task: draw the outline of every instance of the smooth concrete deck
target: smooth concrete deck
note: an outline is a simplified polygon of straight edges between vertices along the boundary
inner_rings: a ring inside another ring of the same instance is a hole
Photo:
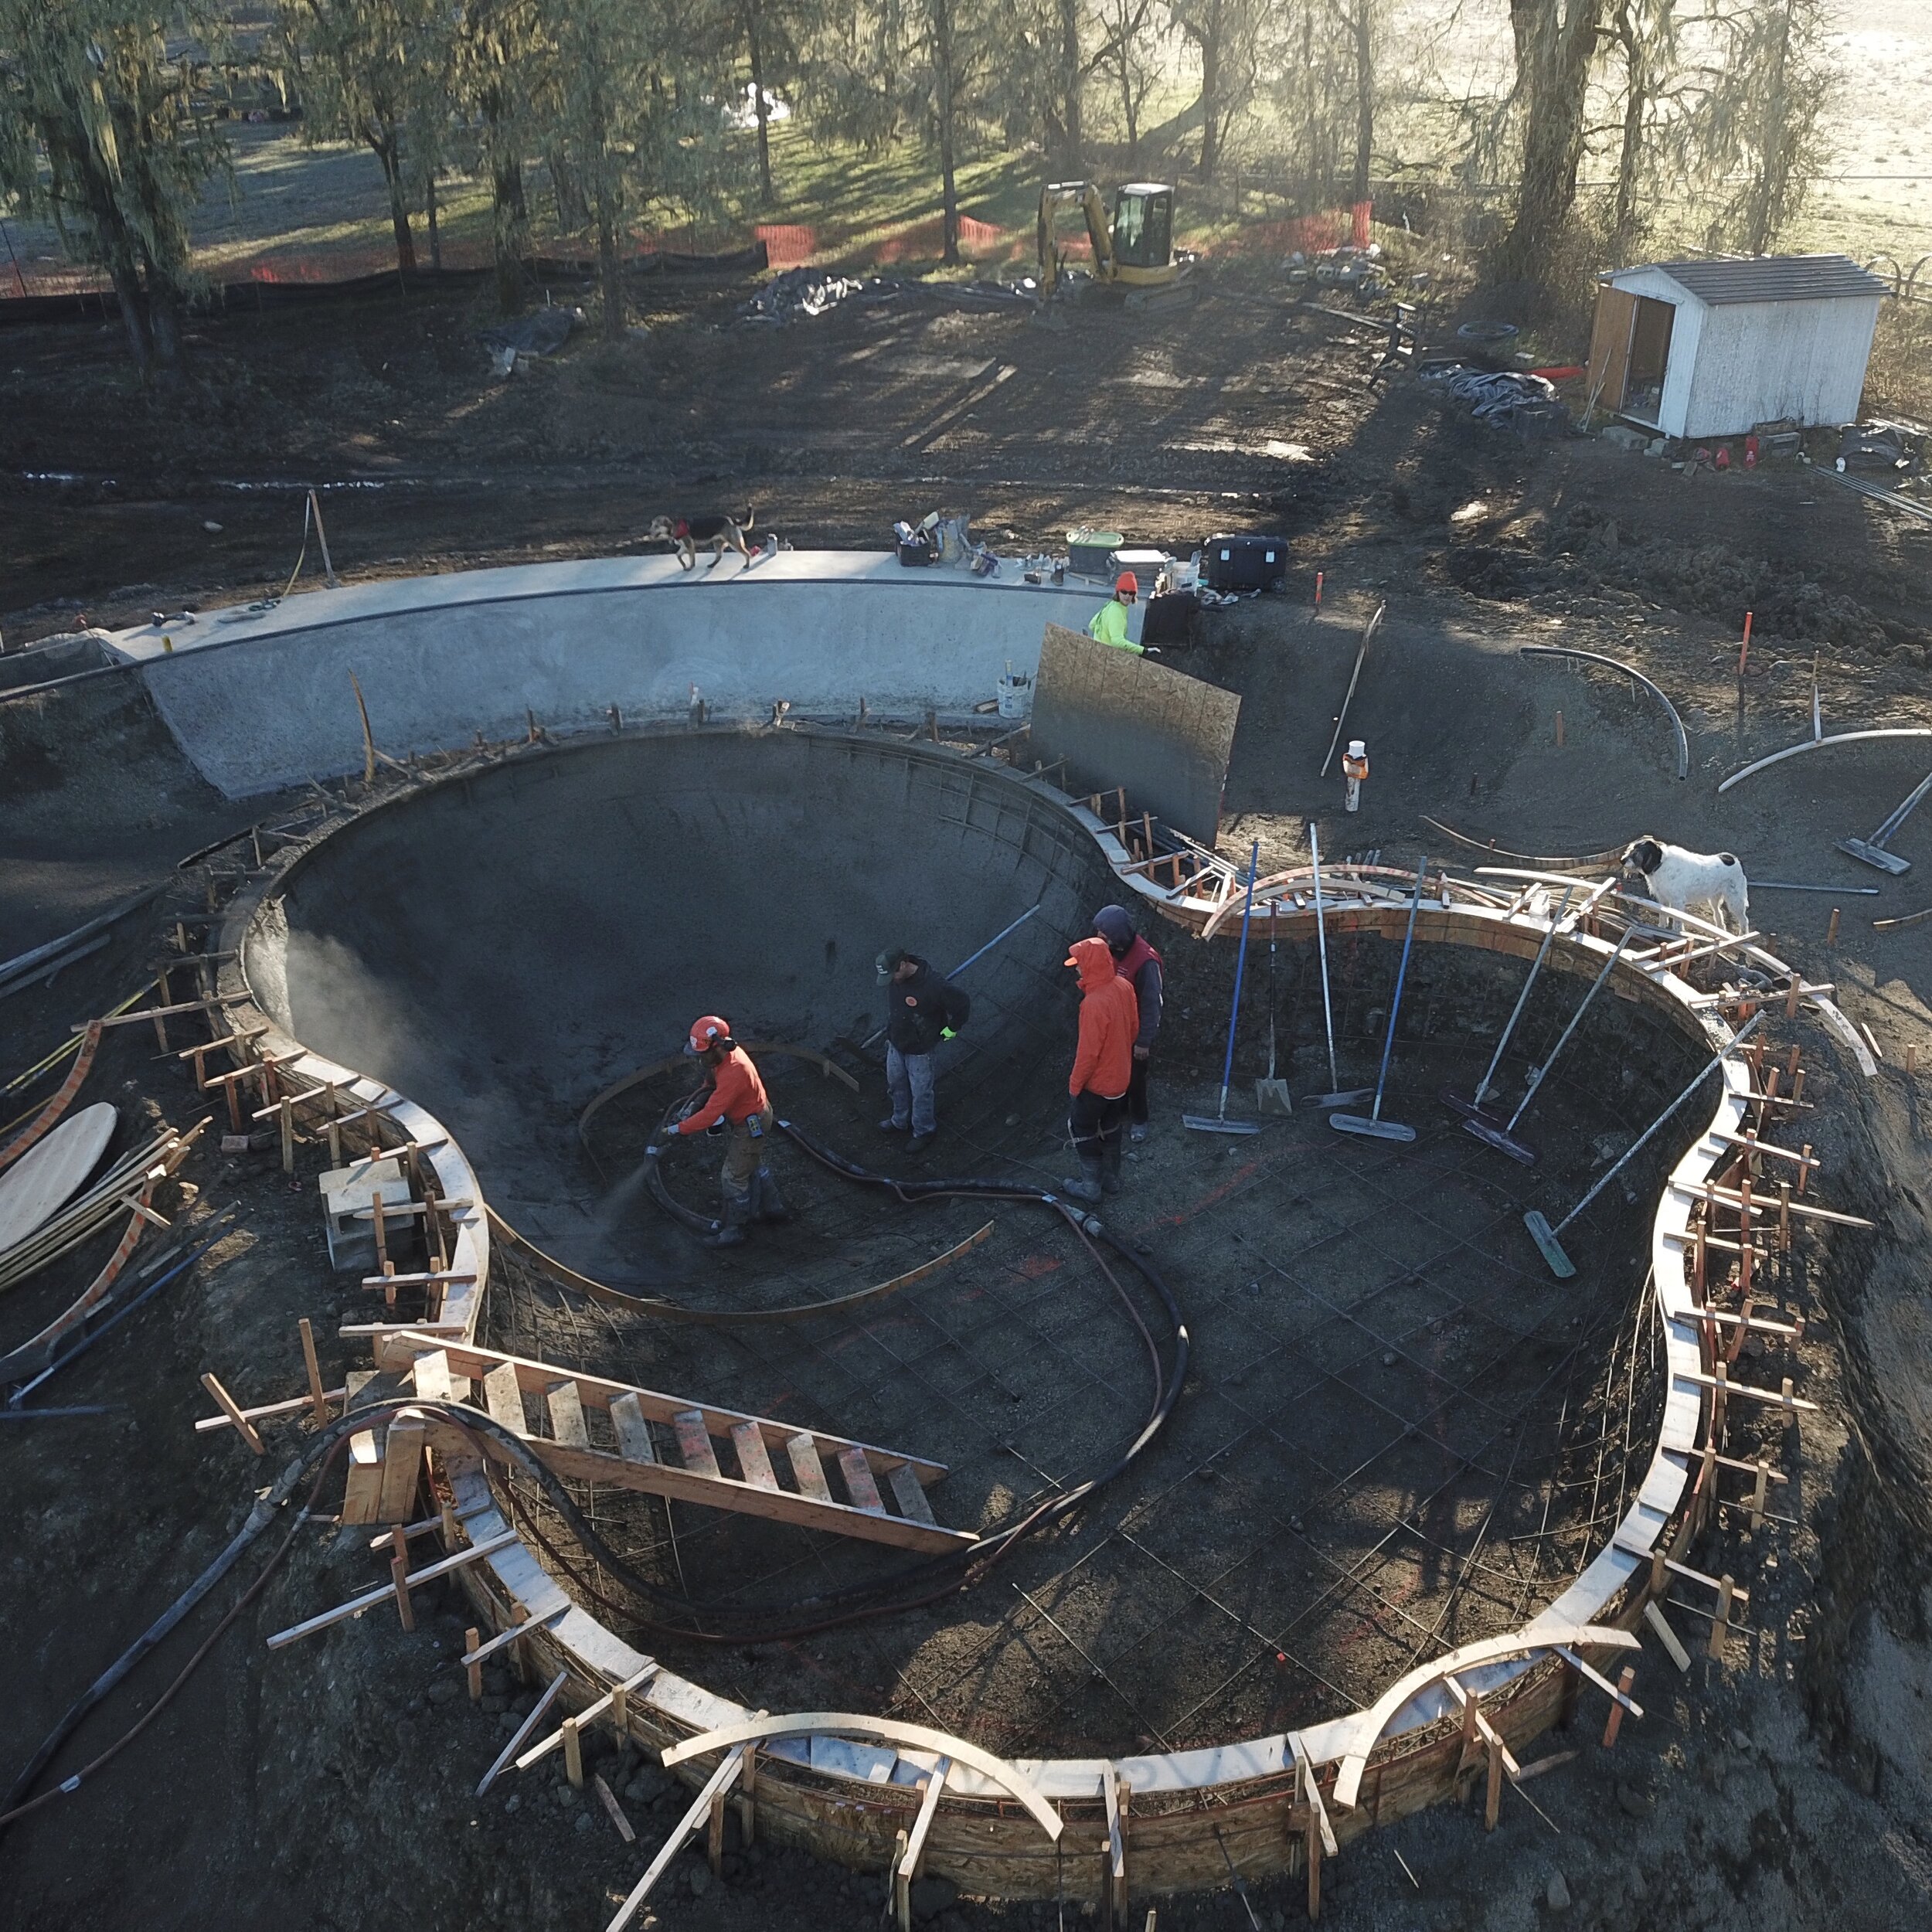
[[[614,706],[626,721],[668,720],[688,716],[694,685],[716,717],[760,717],[782,699],[800,716],[852,717],[860,711],[918,719],[930,709],[955,720],[992,697],[1004,670],[1034,671],[1047,622],[1083,628],[1107,594],[1102,583],[1029,586],[1010,560],[991,579],[953,568],[905,569],[888,553],[784,552],[750,569],[737,557],[687,574],[672,556],[596,560],[413,578],[301,594],[266,609],[246,606],[206,614],[191,626],[141,626],[114,635],[113,648],[143,672],[162,716],[197,769],[226,796],[244,797],[360,768],[365,753],[352,675],[362,692],[376,747],[396,757],[524,733],[531,721],[566,731],[602,723]]]

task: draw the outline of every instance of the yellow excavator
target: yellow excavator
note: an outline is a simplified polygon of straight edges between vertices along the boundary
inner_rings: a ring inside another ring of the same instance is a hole
[[[1042,293],[1050,298],[1060,287],[1066,264],[1055,233],[1056,217],[1061,209],[1077,206],[1083,214],[1093,256],[1094,284],[1124,289],[1135,304],[1149,298],[1141,291],[1172,290],[1192,270],[1196,258],[1173,250],[1174,189],[1166,184],[1129,183],[1117,190],[1111,220],[1097,187],[1090,182],[1049,182],[1042,189],[1036,241]]]

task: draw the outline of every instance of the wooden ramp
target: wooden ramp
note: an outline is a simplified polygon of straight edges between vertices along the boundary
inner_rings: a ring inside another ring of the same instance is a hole
[[[477,1406],[519,1437],[554,1472],[930,1554],[971,1546],[977,1535],[937,1525],[924,1492],[947,1473],[944,1465],[759,1417],[720,1409],[559,1366],[450,1341],[429,1333],[403,1332],[376,1337],[381,1366],[411,1376],[418,1396]],[[481,1446],[497,1461],[508,1460],[501,1441],[485,1437]]]

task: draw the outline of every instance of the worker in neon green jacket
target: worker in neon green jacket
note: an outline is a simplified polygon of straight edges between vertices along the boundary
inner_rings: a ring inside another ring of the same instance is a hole
[[[1146,655],[1145,647],[1128,639],[1128,613],[1138,598],[1138,580],[1133,572],[1123,572],[1117,580],[1114,597],[1096,613],[1088,626],[1088,634],[1097,641],[1138,655]]]

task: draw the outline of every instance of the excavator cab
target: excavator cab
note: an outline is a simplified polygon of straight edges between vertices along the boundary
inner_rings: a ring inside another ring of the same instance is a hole
[[[1177,258],[1173,250],[1174,191],[1170,185],[1153,183],[1130,183],[1118,190],[1111,219],[1097,187],[1090,181],[1049,183],[1043,189],[1039,209],[1038,258],[1042,289],[1050,296],[1056,290],[1065,264],[1054,233],[1056,211],[1074,205],[1081,209],[1092,250],[1095,283],[1135,289],[1165,288],[1174,284],[1192,265],[1192,257]]]

